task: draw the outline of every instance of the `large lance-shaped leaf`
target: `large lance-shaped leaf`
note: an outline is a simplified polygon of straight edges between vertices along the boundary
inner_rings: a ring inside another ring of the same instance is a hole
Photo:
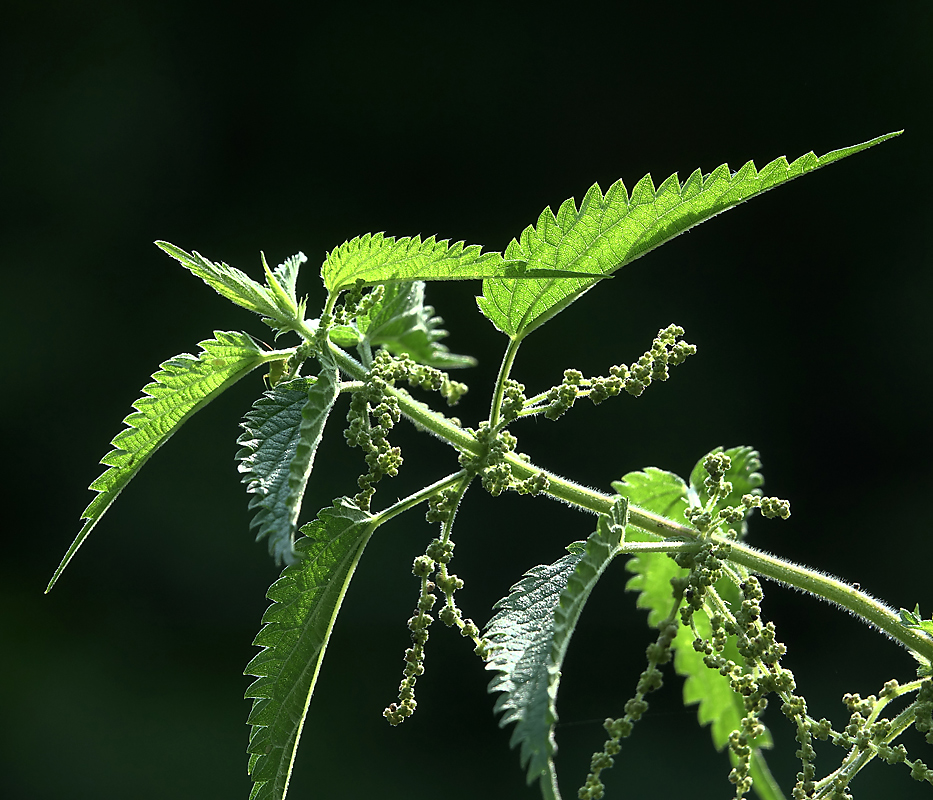
[[[46,590],[50,590],[85,539],[123,489],[158,448],[162,446],[185,421],[253,369],[267,361],[283,357],[281,352],[262,351],[246,333],[214,331],[214,339],[199,342],[202,352],[197,356],[184,353],[161,364],[159,370],[152,375],[153,382],[143,388],[143,396],[132,405],[135,411],[124,419],[126,427],[110,442],[114,448],[100,462],[109,468],[89,487],[99,493],[81,515],[86,521],[56,570]]]
[[[295,547],[300,563],[286,568],[267,594],[272,603],[263,616],[263,627],[253,643],[264,649],[246,666],[245,674],[257,677],[244,695],[254,700],[248,722],[252,726],[249,744],[249,774],[254,784],[249,800],[281,800],[286,794],[299,739],[332,629],[350,581],[374,527],[374,518],[343,497],[333,507],[322,510],[315,521],[303,527]]]
[[[529,270],[523,259],[507,263],[498,252],[482,253],[479,245],[465,246],[462,241],[449,245],[449,240],[438,240],[433,236],[423,239],[419,236],[397,238],[378,233],[359,236],[339,246],[328,254],[322,267],[322,278],[327,289],[334,294],[357,284],[365,286],[395,281],[434,280],[463,280],[502,276],[519,279],[531,279],[539,275],[557,276],[574,274],[560,270]]]
[[[332,360],[325,353],[321,373],[317,379],[301,378],[279,384],[257,401],[243,423],[245,431],[238,441],[243,447],[237,455],[248,491],[253,496],[248,507],[258,509],[250,527],[258,527],[257,541],[268,537],[269,551],[279,563],[295,564],[296,558],[293,548],[294,535],[304,493],[327,419],[338,394],[337,370]]]
[[[571,637],[592,589],[612,559],[622,551],[620,545],[625,525],[627,504],[623,499],[614,506],[610,515],[601,515],[597,531],[581,546],[551,565],[534,567],[511,589],[509,595],[495,604],[498,611],[486,627],[486,634],[496,647],[486,667],[499,673],[489,684],[489,692],[502,692],[495,702],[495,712],[502,712],[500,727],[515,722],[510,745],[520,745],[520,759],[529,784],[540,778],[545,796],[559,797],[553,759],[557,749],[553,731],[558,718],[556,704],[562,665]]]
[[[738,729],[745,714],[743,701],[732,689],[727,678],[703,664],[703,656],[692,647],[693,633],[681,624],[673,642],[675,670],[685,678],[684,699],[685,704],[698,704],[697,715],[701,725],[711,724],[711,736],[717,751],[724,748],[732,731]],[[648,622],[655,627],[670,614],[673,601],[670,579],[688,574],[664,553],[641,553],[627,560],[626,569],[634,574],[625,588],[639,592],[637,606],[648,610]],[[681,478],[669,472],[648,467],[644,472],[629,473],[620,481],[612,483],[613,488],[633,506],[658,513],[684,523],[683,511],[691,492]],[[755,748],[752,755],[751,769],[756,789],[761,797],[774,798],[780,797],[760,750]],[[734,461],[735,477],[738,483],[740,474],[757,475],[751,481],[756,488],[761,483],[759,474],[750,472],[761,464],[750,457]],[[725,577],[715,587],[727,602],[735,602],[739,590]],[[694,613],[698,628],[703,635],[710,635],[709,616],[702,610]],[[732,636],[723,655],[740,663],[741,659]],[[768,731],[754,743],[756,748],[772,746]],[[626,532],[626,539],[644,539],[644,534],[629,526]],[[750,448],[734,448],[727,453],[755,454]]]
[[[542,212],[535,226],[527,227],[518,241],[513,240],[505,251],[506,262],[526,262],[528,271],[551,269],[607,276],[637,258],[700,223],[774,187],[898,135],[894,132],[859,145],[837,150],[820,157],[811,152],[790,163],[782,156],[759,171],[751,160],[733,174],[725,163],[707,175],[696,169],[682,185],[674,173],[656,189],[649,173],[628,193],[621,180],[613,184],[604,195],[594,183],[578,208],[572,198],[563,203],[555,216],[549,207]],[[477,300],[482,311],[501,331],[514,338],[524,337],[579,297],[596,283],[596,279],[579,277],[557,281],[547,278],[525,281],[495,278],[484,280],[482,296]]]

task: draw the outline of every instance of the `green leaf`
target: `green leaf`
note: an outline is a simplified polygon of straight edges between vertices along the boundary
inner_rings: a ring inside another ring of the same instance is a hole
[[[307,258],[303,252],[300,252],[288,258],[273,271],[273,276],[297,306],[299,303],[296,292],[296,286],[298,273],[301,265],[307,262]]]
[[[698,719],[701,725],[711,724],[711,736],[718,751],[727,746],[729,734],[739,727],[745,713],[742,699],[732,690],[727,678],[705,666],[702,655],[692,648],[693,634],[678,619],[678,633],[673,642],[675,671],[686,678],[684,686],[684,700],[687,705],[698,703]],[[647,610],[649,625],[656,627],[671,614],[673,603],[671,578],[687,575],[686,571],[664,553],[641,553],[627,560],[626,569],[634,574],[625,589],[639,592],[636,606]],[[682,521],[688,494],[687,486],[677,475],[648,467],[644,472],[627,474],[622,481],[613,483],[613,488],[633,505]],[[727,602],[737,602],[738,590],[726,577],[716,584],[716,589]],[[709,635],[709,618],[705,610],[694,612],[698,627],[705,635]],[[724,655],[737,661],[741,660],[735,645],[734,637],[730,637]],[[754,743],[756,747],[770,746],[770,734]],[[632,530],[630,526],[625,534],[627,539],[632,538]]]
[[[532,279],[540,275],[565,275],[564,271],[529,269],[523,261],[505,262],[499,252],[482,253],[478,245],[465,246],[463,241],[450,245],[448,240],[438,240],[433,236],[422,240],[420,236],[397,238],[377,233],[357,237],[341,245],[328,254],[322,267],[322,278],[329,293],[334,294],[357,284],[365,286],[396,281],[431,280],[463,280],[502,276],[519,279]]]
[[[751,160],[733,174],[725,163],[706,176],[696,169],[682,185],[675,173],[656,189],[649,173],[629,193],[619,180],[603,195],[598,185],[590,187],[578,209],[572,198],[563,203],[555,216],[549,207],[542,212],[535,226],[529,226],[505,251],[505,260],[526,263],[528,270],[550,269],[607,276],[637,258],[700,223],[774,187],[833,162],[896,136],[899,131],[818,157],[811,152],[790,163],[782,156],[758,171]],[[521,282],[498,278],[484,279],[483,294],[478,300],[479,307],[497,328],[511,337],[520,339],[558,313],[597,283],[595,279],[582,277],[558,281],[547,278]]]
[[[303,319],[304,301],[299,302],[294,294],[294,283],[300,263],[301,253],[272,272],[266,265],[264,255],[262,259],[267,281],[267,286],[261,285],[239,270],[224,263],[215,263],[208,260],[195,251],[190,254],[168,242],[156,241],[158,246],[223,296],[234,303],[261,315],[264,321],[280,333],[294,328]]]
[[[268,537],[269,551],[279,563],[297,563],[293,549],[294,535],[304,493],[326,420],[338,394],[336,367],[329,358],[318,379],[300,378],[277,385],[258,399],[242,425],[245,431],[237,441],[243,447],[237,454],[248,492],[253,494],[249,507],[258,509],[250,527],[259,527],[257,541]]]
[[[250,278],[245,273],[224,263],[214,263],[206,259],[195,251],[190,254],[170,243],[163,241],[158,241],[154,243],[223,296],[234,303],[264,316],[273,317],[278,313],[278,308],[268,289]]]
[[[281,800],[286,794],[300,735],[332,629],[350,581],[365,547],[375,527],[374,517],[361,510],[344,497],[329,508],[322,510],[315,521],[303,527],[295,548],[301,560],[297,565],[287,567],[266,595],[273,601],[263,616],[263,627],[253,643],[263,648],[246,667],[245,674],[257,677],[244,695],[254,700],[248,723],[252,726],[249,745],[249,774],[254,784],[249,800]]]
[[[726,507],[741,505],[741,497],[746,494],[760,495],[764,479],[759,471],[762,465],[757,451],[747,445],[726,449],[725,454],[731,458],[731,466],[723,478],[732,483],[733,488],[729,495],[719,500],[711,510],[713,513]],[[710,498],[704,482],[709,475],[703,465],[705,455],[696,464],[690,475],[691,500],[693,505],[705,506]],[[746,536],[748,513],[745,518],[739,525],[728,525],[725,527],[736,530],[740,539]],[[707,455],[723,452],[723,447],[717,447]]]
[[[578,548],[551,565],[534,567],[495,606],[498,611],[487,626],[485,634],[498,649],[489,658],[486,668],[498,672],[489,685],[489,693],[502,692],[495,702],[495,713],[501,712],[500,727],[516,722],[510,742],[512,747],[521,746],[520,757],[529,784],[538,779],[556,791],[556,776],[553,760],[556,749],[554,727],[557,721],[556,700],[561,674],[561,667],[572,635],[590,592],[612,559],[621,552],[620,544],[625,524],[626,503],[622,499],[613,509],[612,515],[601,515],[597,531],[588,538],[583,548]]]
[[[626,498],[631,506],[637,506],[681,523],[687,524],[683,512],[688,506],[688,487],[680,477],[673,473],[648,466],[643,472],[632,472],[625,475],[621,481],[612,482],[612,486],[619,495]],[[645,532],[630,525],[626,531],[625,537],[627,541],[646,541],[655,538],[647,535]]]
[[[142,397],[133,404],[134,411],[123,421],[127,427],[110,442],[114,448],[100,462],[109,468],[89,487],[98,493],[81,516],[86,521],[56,570],[46,590],[50,590],[85,539],[123,489],[151,456],[185,421],[253,369],[271,359],[269,353],[262,351],[248,334],[236,332],[214,332],[215,339],[199,342],[202,351],[199,356],[182,354],[161,364],[159,370],[152,375],[153,382],[144,387]]]
[[[913,612],[903,609],[899,610],[900,621],[903,626],[909,629],[921,631],[933,637],[933,618],[927,620],[923,620],[919,607],[917,603]]]
[[[444,320],[435,316],[433,307],[424,303],[425,282],[421,281],[391,283],[386,285],[382,301],[367,314],[357,318],[356,323],[366,343],[371,347],[381,345],[397,356],[406,354],[419,363],[442,369],[460,368],[473,366],[477,363],[473,358],[452,353],[439,341],[448,335],[447,331],[440,328]]]

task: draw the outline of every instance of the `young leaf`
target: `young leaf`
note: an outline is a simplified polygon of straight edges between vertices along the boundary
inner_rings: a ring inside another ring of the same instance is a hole
[[[158,246],[223,296],[234,303],[263,316],[263,321],[280,332],[292,330],[296,322],[300,322],[304,312],[304,302],[300,303],[294,295],[294,282],[300,262],[300,254],[279,267],[273,273],[263,261],[268,286],[264,286],[251,279],[243,272],[224,263],[213,263],[196,252],[189,253],[167,242],[157,241]],[[280,276],[285,282],[285,288],[279,280]]]
[[[294,548],[301,559],[298,564],[286,568],[267,594],[272,603],[263,616],[263,627],[253,643],[263,648],[246,667],[245,674],[257,677],[244,695],[254,700],[247,724],[252,726],[249,745],[249,774],[254,784],[249,800],[281,800],[286,794],[300,735],[332,629],[350,581],[374,527],[374,518],[342,497],[330,508],[322,510],[315,521],[304,526]]]
[[[623,499],[613,510],[612,516],[604,515],[583,548],[578,548],[551,565],[534,567],[495,607],[498,611],[486,627],[486,634],[496,647],[486,666],[498,672],[489,685],[489,693],[501,692],[495,703],[495,712],[502,712],[499,727],[516,722],[510,744],[521,746],[520,757],[529,784],[538,779],[556,789],[556,775],[553,762],[556,746],[553,731],[557,721],[556,700],[563,662],[569,642],[590,592],[612,559],[621,552],[620,542],[624,531],[626,503]]]
[[[898,135],[893,133],[818,157],[811,152],[790,163],[782,156],[758,171],[751,160],[733,174],[725,163],[706,176],[696,169],[682,185],[675,173],[656,189],[649,173],[628,193],[621,180],[614,183],[604,195],[595,183],[587,192],[578,210],[572,198],[561,204],[556,217],[548,207],[541,213],[536,226],[527,227],[518,241],[513,240],[505,251],[505,261],[526,262],[528,270],[552,269],[605,276],[700,223],[778,185]],[[483,294],[478,300],[479,307],[497,328],[513,338],[522,338],[562,310],[594,285],[596,279],[581,277],[558,281],[547,278],[521,282],[499,278],[484,279]]]
[[[705,666],[702,655],[694,650],[692,632],[681,624],[673,642],[675,671],[686,678],[684,686],[684,700],[687,705],[698,703],[698,719],[701,725],[711,724],[711,734],[716,750],[722,750],[728,742],[729,734],[739,727],[745,714],[743,700],[732,690],[727,678]],[[648,610],[648,623],[656,628],[670,614],[673,602],[670,579],[688,574],[664,553],[642,553],[627,560],[626,569],[634,574],[625,589],[639,592],[636,606]],[[644,473],[628,473],[621,482],[614,482],[613,487],[633,505],[682,521],[688,493],[686,484],[676,475],[649,467]],[[738,598],[737,589],[726,577],[715,586],[728,601]],[[710,634],[708,615],[702,610],[693,614],[699,629],[705,636]],[[741,658],[732,636],[723,655],[739,662]],[[770,746],[770,735],[766,734],[753,744],[757,747]],[[627,538],[634,538],[631,526],[626,533]],[[752,759],[761,759],[760,754],[755,754]],[[760,763],[756,769],[764,769]]]
[[[322,278],[329,293],[334,294],[357,284],[365,286],[396,281],[431,280],[457,280],[478,279],[495,276],[506,276],[519,279],[530,279],[540,275],[566,275],[564,271],[529,269],[524,261],[506,262],[498,252],[483,253],[478,245],[465,246],[463,241],[450,245],[448,240],[438,240],[433,236],[422,240],[420,236],[397,238],[377,233],[357,237],[341,245],[328,254],[322,267]]]
[[[294,534],[304,492],[324,426],[338,393],[336,368],[329,359],[318,379],[300,378],[277,385],[256,402],[243,423],[245,433],[237,440],[242,447],[237,456],[248,492],[254,495],[248,507],[258,509],[250,527],[259,527],[257,541],[268,537],[269,551],[279,563],[295,564],[296,560],[293,548]]]
[[[714,513],[723,508],[740,505],[742,496],[746,494],[760,495],[764,479],[758,470],[762,467],[758,451],[746,446],[729,448],[725,453],[731,459],[731,466],[724,476],[724,480],[732,483],[733,488],[729,495],[720,499],[712,509]],[[690,495],[692,503],[704,507],[710,498],[705,483],[708,474],[703,465],[705,455],[696,464],[690,475]],[[744,538],[747,532],[747,516],[740,524],[726,526],[736,530],[739,538]],[[723,447],[716,447],[710,454],[723,453]]]
[[[899,614],[901,624],[910,629],[922,631],[928,635],[933,636],[933,619],[927,620],[923,620],[919,607],[917,603],[913,612],[904,609],[900,609]]]
[[[159,371],[153,374],[153,382],[143,388],[144,395],[132,405],[135,410],[123,421],[127,427],[110,442],[114,448],[100,462],[109,468],[89,487],[99,493],[81,515],[86,521],[56,570],[46,590],[50,590],[85,539],[119,494],[154,452],[191,416],[254,368],[270,360],[270,353],[261,350],[248,334],[235,332],[215,332],[215,339],[199,342],[202,351],[199,356],[182,354],[161,364]]]
[[[307,262],[307,258],[303,252],[300,252],[288,258],[273,271],[273,276],[291,299],[297,305],[301,305],[296,293],[297,291],[296,286],[298,273],[301,265]]]
[[[196,252],[190,254],[170,243],[163,241],[158,241],[154,243],[223,296],[234,303],[254,312],[269,317],[274,317],[278,312],[277,306],[268,289],[250,278],[245,273],[224,263],[214,263],[206,259]]]
[[[370,347],[381,345],[397,356],[406,354],[419,363],[442,369],[458,368],[475,366],[476,362],[473,358],[452,353],[439,341],[449,334],[440,327],[444,320],[435,316],[433,307],[424,303],[425,282],[421,281],[391,283],[386,285],[382,301],[367,314],[356,318],[357,327]]]

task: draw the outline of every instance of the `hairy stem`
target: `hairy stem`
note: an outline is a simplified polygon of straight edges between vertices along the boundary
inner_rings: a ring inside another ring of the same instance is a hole
[[[459,482],[463,482],[462,493],[468,483],[466,470],[461,470],[444,478],[397,502],[375,515],[377,525],[383,524],[394,517],[429,499],[445,489],[455,485]]]
[[[933,639],[904,627],[895,611],[865,593],[838,579],[775,557],[747,545],[720,537],[713,538],[732,547],[731,559],[755,573],[834,603],[860,617],[926,660],[933,662]],[[613,497],[574,483],[538,467],[514,453],[508,453],[505,458],[517,480],[543,473],[548,479],[549,485],[546,494],[569,504],[596,514],[609,513],[614,501]],[[482,446],[467,431],[413,398],[405,391],[389,387],[385,390],[397,398],[403,414],[418,426],[425,428],[461,451],[481,456]],[[662,539],[672,538],[684,540],[695,539],[698,535],[695,529],[634,506],[629,506],[629,523]],[[331,342],[330,347],[338,366],[356,380],[364,380],[366,373],[365,367]]]
[[[491,427],[495,428],[499,421],[502,401],[504,392],[505,383],[509,376],[522,339],[518,338],[511,338],[499,370],[496,383],[490,411],[489,423]]]

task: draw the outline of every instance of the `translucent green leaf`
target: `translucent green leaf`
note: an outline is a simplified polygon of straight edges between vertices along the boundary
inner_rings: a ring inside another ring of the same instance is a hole
[[[495,713],[501,712],[500,727],[515,722],[510,746],[520,745],[520,759],[529,784],[538,779],[556,789],[556,775],[553,762],[556,746],[553,730],[558,718],[556,704],[562,665],[570,640],[590,592],[612,559],[622,551],[620,545],[625,523],[625,504],[623,500],[613,510],[612,516],[603,515],[596,531],[587,540],[583,548],[578,548],[551,565],[535,567],[510,589],[510,595],[496,603],[497,612],[486,628],[486,634],[499,649],[492,653],[486,668],[498,672],[489,685],[489,693],[502,692],[495,702]]]
[[[277,305],[267,288],[248,277],[245,273],[224,263],[215,263],[208,260],[195,251],[190,254],[170,243],[163,241],[156,241],[158,246],[223,296],[234,303],[254,312],[269,317],[275,317],[279,312]]]
[[[903,609],[899,609],[900,622],[905,627],[910,629],[922,631],[928,635],[933,636],[933,618],[926,620],[923,619],[919,607],[917,603],[913,612]]]
[[[382,301],[367,314],[357,318],[356,323],[366,343],[371,347],[382,346],[397,355],[408,355],[419,363],[442,369],[460,368],[473,366],[477,363],[473,358],[452,353],[439,341],[448,335],[448,331],[442,329],[443,319],[434,315],[434,307],[424,304],[425,283],[421,281],[408,282],[397,282],[386,285]]]
[[[535,226],[527,227],[518,241],[513,240],[505,251],[505,260],[526,263],[528,270],[547,269],[602,275],[609,274],[696,225],[778,185],[898,135],[893,133],[818,157],[811,152],[790,163],[782,156],[758,171],[751,160],[733,174],[725,163],[706,176],[697,170],[682,184],[675,173],[656,188],[649,173],[629,193],[621,181],[612,184],[604,196],[597,184],[590,187],[578,209],[572,198],[563,203],[555,216],[549,207],[542,212]],[[559,281],[546,278],[522,282],[498,278],[485,279],[478,303],[483,313],[502,331],[513,338],[522,338],[566,307],[594,285],[597,280],[581,277]]]
[[[330,411],[338,394],[336,366],[329,360],[318,379],[301,378],[279,384],[256,401],[242,425],[246,432],[237,441],[243,447],[237,455],[241,462],[239,468],[248,491],[253,496],[248,507],[258,509],[250,527],[258,527],[257,541],[268,537],[269,551],[279,563],[293,564],[297,561],[293,549],[294,535],[306,485],[313,466],[314,456]]]
[[[675,671],[686,678],[684,686],[684,700],[686,704],[698,704],[698,719],[701,725],[710,724],[714,746],[720,751],[727,745],[729,734],[739,727],[745,713],[743,701],[731,688],[727,678],[705,666],[702,655],[692,648],[693,635],[690,629],[680,624],[673,646]],[[664,553],[641,553],[627,560],[626,569],[635,574],[627,583],[626,590],[639,592],[637,607],[647,609],[649,625],[656,627],[670,615],[673,603],[671,579],[688,573]],[[677,475],[652,468],[644,471],[626,474],[621,482],[613,482],[613,488],[631,504],[683,522],[683,511],[687,506],[688,488]],[[738,589],[725,577],[715,587],[728,603],[738,600]],[[710,634],[709,619],[704,610],[694,613],[698,628],[705,636]],[[737,661],[741,660],[732,637],[728,642],[724,655]],[[756,747],[770,746],[770,734],[755,742]],[[636,532],[630,526],[625,534],[627,539]]]
[[[732,484],[733,488],[729,495],[719,500],[712,509],[714,513],[722,508],[741,505],[741,497],[746,494],[760,495],[764,479],[758,470],[762,467],[758,451],[746,446],[739,446],[724,451],[731,458],[731,467],[723,478]],[[704,483],[708,475],[703,465],[706,455],[695,464],[690,476],[691,499],[694,505],[705,506],[709,499],[709,495]],[[740,538],[744,538],[747,532],[747,517],[739,524],[725,526],[735,530]],[[710,454],[723,453],[723,447],[716,447]]]
[[[281,356],[262,351],[248,334],[235,332],[215,332],[214,339],[199,342],[202,351],[199,356],[182,354],[163,363],[153,377],[153,382],[143,388],[144,395],[132,405],[135,410],[123,421],[127,427],[110,442],[114,448],[100,462],[109,468],[89,487],[98,493],[83,513],[82,519],[86,521],[56,570],[46,591],[51,588],[85,539],[119,494],[149,458],[186,420],[250,371],[268,360]]]
[[[275,272],[271,271],[262,258],[268,284],[263,286],[250,278],[243,272],[224,263],[211,262],[196,252],[189,253],[167,242],[157,241],[158,246],[223,296],[234,303],[261,315],[266,323],[280,332],[293,329],[296,322],[302,321],[305,302],[299,302],[294,294],[294,282],[300,262],[300,254],[277,268]]]
[[[374,518],[343,497],[333,507],[322,510],[315,521],[303,527],[294,548],[300,557],[299,564],[287,567],[266,595],[273,601],[263,616],[263,627],[253,643],[263,648],[246,667],[245,674],[257,677],[244,695],[254,700],[248,722],[252,726],[249,744],[249,774],[254,784],[249,800],[281,800],[286,794],[300,735],[332,629],[350,581],[374,527]]]
[[[333,294],[357,284],[365,286],[396,281],[431,280],[456,280],[479,279],[494,276],[507,276],[518,279],[531,279],[539,275],[564,275],[562,271],[529,269],[523,261],[505,262],[499,252],[482,253],[478,245],[465,246],[461,241],[450,246],[449,240],[438,240],[433,236],[422,240],[420,236],[397,238],[377,233],[357,237],[341,245],[328,254],[322,267],[322,278],[328,291]]]
[[[280,285],[294,302],[298,305],[297,291],[296,286],[297,282],[297,278],[301,264],[306,263],[308,259],[303,252],[300,252],[288,258],[281,264],[279,264],[273,272],[274,277]]]
[[[612,485],[616,492],[627,499],[629,504],[682,523],[686,522],[682,512],[688,507],[688,487],[680,477],[673,473],[648,466],[643,472],[632,472],[625,475],[621,481],[612,482]],[[629,526],[625,535],[627,541],[645,541],[652,538],[639,529]]]

